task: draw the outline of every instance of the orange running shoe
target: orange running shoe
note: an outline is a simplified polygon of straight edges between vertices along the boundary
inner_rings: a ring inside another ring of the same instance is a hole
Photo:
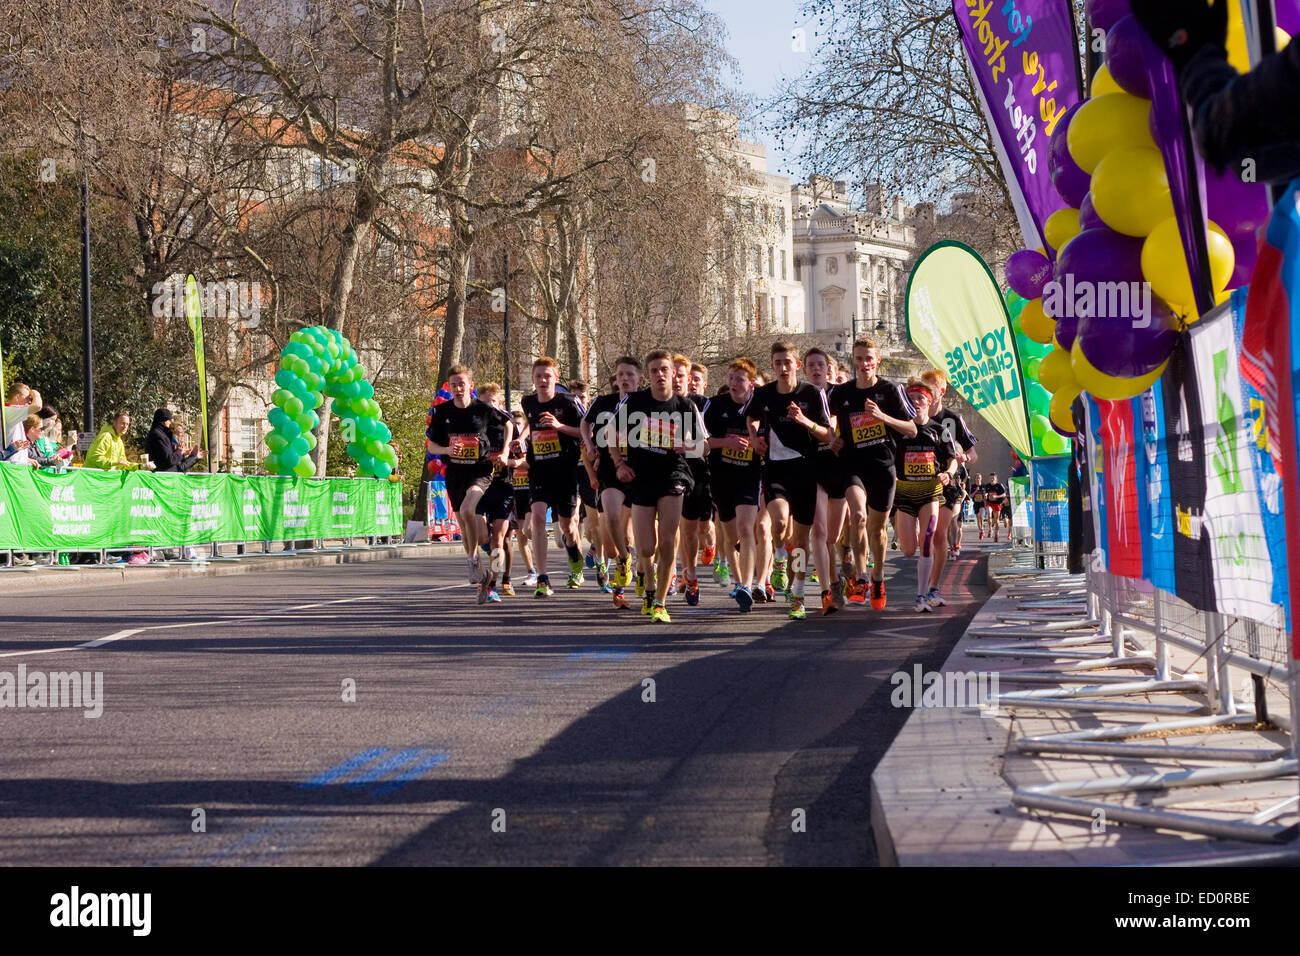
[[[700,557],[700,563],[707,565],[713,565],[716,555],[716,546],[711,547],[707,547],[702,550]]]
[[[872,591],[870,603],[872,608],[877,611],[882,610],[886,607],[886,594],[883,580],[878,581],[872,580],[871,585]]]
[[[850,579],[846,584],[846,598],[852,603],[859,605],[866,604],[867,588],[866,582],[854,579]]]
[[[834,613],[839,609],[832,594],[828,591],[822,594],[822,613],[824,616]]]
[[[613,594],[613,604],[615,608],[628,609],[629,606],[624,595],[621,590]]]

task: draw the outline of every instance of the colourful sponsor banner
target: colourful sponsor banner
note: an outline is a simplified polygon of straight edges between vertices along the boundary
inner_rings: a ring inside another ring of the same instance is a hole
[[[1170,594],[1175,593],[1172,493],[1169,481],[1167,438],[1164,420],[1164,402],[1161,386],[1158,381],[1152,388],[1134,400],[1141,425],[1140,453],[1138,457],[1138,481],[1145,498],[1143,533],[1143,576],[1156,587]]]
[[[1131,401],[1103,401],[1094,402],[1099,415],[1101,478],[1104,482],[1104,492],[1108,569],[1112,574],[1141,579],[1143,571],[1141,522],[1139,516],[1141,504],[1136,472],[1136,437]]]
[[[1087,445],[1087,479],[1089,503],[1091,511],[1092,553],[1098,557],[1101,569],[1109,569],[1108,548],[1108,526],[1106,516],[1107,503],[1100,424],[1101,414],[1096,401],[1086,394],[1084,428]]]
[[[1046,245],[1042,226],[1049,216],[1066,205],[1051,183],[1048,168],[1048,147],[1064,115],[1080,98],[1079,54],[1070,0],[953,0],[953,9],[962,41],[986,112],[994,145],[1003,169],[1012,172],[1006,179],[1017,206],[1028,212],[1037,235],[1024,237],[1029,248]]]
[[[401,484],[373,479],[305,479],[293,477],[248,477],[225,474],[192,474],[74,469],[62,475],[13,466],[0,466],[0,548],[32,551],[190,545],[220,542],[401,534]]]
[[[1257,489],[1253,433],[1243,396],[1231,304],[1225,302],[1190,327],[1188,334],[1202,430],[1200,437],[1205,468],[1202,535],[1209,554],[1214,582],[1215,611],[1258,621],[1281,623],[1277,607],[1271,602],[1273,573]]]
[[[1300,502],[1300,450],[1297,446],[1296,418],[1300,411],[1300,392],[1294,388],[1294,379],[1300,375],[1300,348],[1294,340],[1300,327],[1300,233],[1300,179],[1291,183],[1275,208],[1259,252],[1248,295],[1240,359],[1241,374],[1262,396],[1273,462],[1280,477],[1282,502]],[[1287,553],[1300,555],[1300,507],[1284,508]],[[1288,562],[1288,593],[1300,593],[1300,561]],[[1292,658],[1300,661],[1300,633],[1291,631]]]
[[[1032,483],[1032,517],[1035,541],[1043,543],[1066,543],[1068,539],[1068,470],[1072,465],[1072,459],[1067,457],[1037,459],[1031,465]]]
[[[185,287],[185,306],[187,323],[193,335],[193,345],[200,396],[200,411],[202,427],[202,444],[205,454],[210,454],[207,408],[207,390],[202,319],[202,301],[196,278],[191,274],[187,276]]]
[[[907,322],[909,338],[936,367],[946,372],[952,387],[1027,460],[1032,456],[1021,366],[1003,297],[987,265],[970,247],[947,239],[930,247],[920,258],[910,274],[907,293]]]

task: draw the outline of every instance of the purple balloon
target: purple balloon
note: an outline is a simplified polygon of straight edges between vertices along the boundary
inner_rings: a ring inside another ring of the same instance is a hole
[[[1048,170],[1051,181],[1060,196],[1070,207],[1078,208],[1089,190],[1091,177],[1078,166],[1068,151],[1066,133],[1073,116],[1083,104],[1083,100],[1069,108],[1062,118],[1049,143],[1048,156]]]
[[[1108,32],[1119,20],[1131,13],[1129,0],[1086,0],[1085,9],[1090,24],[1093,29],[1099,28]]]
[[[1121,89],[1135,96],[1146,99],[1151,99],[1151,89],[1146,62],[1159,58],[1161,54],[1135,17],[1128,15],[1117,21],[1107,34],[1105,61],[1112,78]]]
[[[1043,287],[1052,277],[1052,265],[1046,256],[1034,250],[1023,249],[1009,256],[1005,270],[1007,281],[1013,291],[1026,299],[1036,299],[1041,295]]]
[[[1229,167],[1222,176],[1207,166],[1205,172],[1208,218],[1225,231],[1234,247],[1234,271],[1227,287],[1232,288],[1249,283],[1256,262],[1258,230],[1268,221],[1270,213],[1265,185],[1242,183],[1234,171]]]
[[[1127,315],[1093,316],[1082,319],[1079,324],[1078,344],[1085,357],[1094,368],[1106,375],[1122,378],[1133,378],[1149,374],[1170,356],[1180,335],[1179,320],[1164,302],[1148,292],[1146,297],[1128,303],[1127,308],[1110,309]]]
[[[1085,196],[1079,208],[1079,223],[1081,232],[1098,228],[1108,228],[1096,212],[1090,193]]]
[[[1129,290],[1145,282],[1141,267],[1141,251],[1144,240],[1120,234],[1103,225],[1080,232],[1063,250],[1054,266],[1054,284],[1044,289],[1043,302],[1046,313],[1056,321],[1055,335],[1062,347],[1068,350],[1072,347],[1078,331],[1080,311],[1095,310],[1099,294],[1108,295],[1109,285],[1103,287],[1102,283],[1125,283]]]
[[[1300,4],[1293,0],[1276,0],[1275,9],[1276,25],[1293,37],[1300,29]]]

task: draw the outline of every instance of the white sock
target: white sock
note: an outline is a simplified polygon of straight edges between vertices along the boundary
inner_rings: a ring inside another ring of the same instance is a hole
[[[775,560],[787,560],[787,550],[782,546],[774,549]]]
[[[933,564],[933,555],[926,556],[921,554],[918,558],[917,572],[918,576],[918,596],[926,596],[929,591],[929,582]]]
[[[791,587],[792,596],[803,598],[805,593],[805,578],[800,577],[793,580]]]

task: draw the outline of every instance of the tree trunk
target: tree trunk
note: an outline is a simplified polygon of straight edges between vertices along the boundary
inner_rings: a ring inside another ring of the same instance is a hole
[[[579,319],[576,299],[572,296],[567,296],[564,311],[564,326],[566,349],[566,360],[567,374],[570,379],[583,379],[585,375],[580,348]]]
[[[446,382],[451,367],[461,362],[465,328],[465,317],[470,259],[469,245],[460,241],[458,235],[449,256],[449,292],[446,309],[446,323],[442,345],[439,369],[438,383]]]
[[[368,240],[378,208],[378,197],[373,188],[366,183],[359,183],[356,200],[350,220],[341,237],[341,244],[331,283],[329,300],[325,309],[324,324],[329,328],[342,332],[348,312],[349,303],[360,253]],[[327,397],[317,411],[320,421],[316,431],[317,445],[310,454],[318,477],[325,477],[332,401]]]

